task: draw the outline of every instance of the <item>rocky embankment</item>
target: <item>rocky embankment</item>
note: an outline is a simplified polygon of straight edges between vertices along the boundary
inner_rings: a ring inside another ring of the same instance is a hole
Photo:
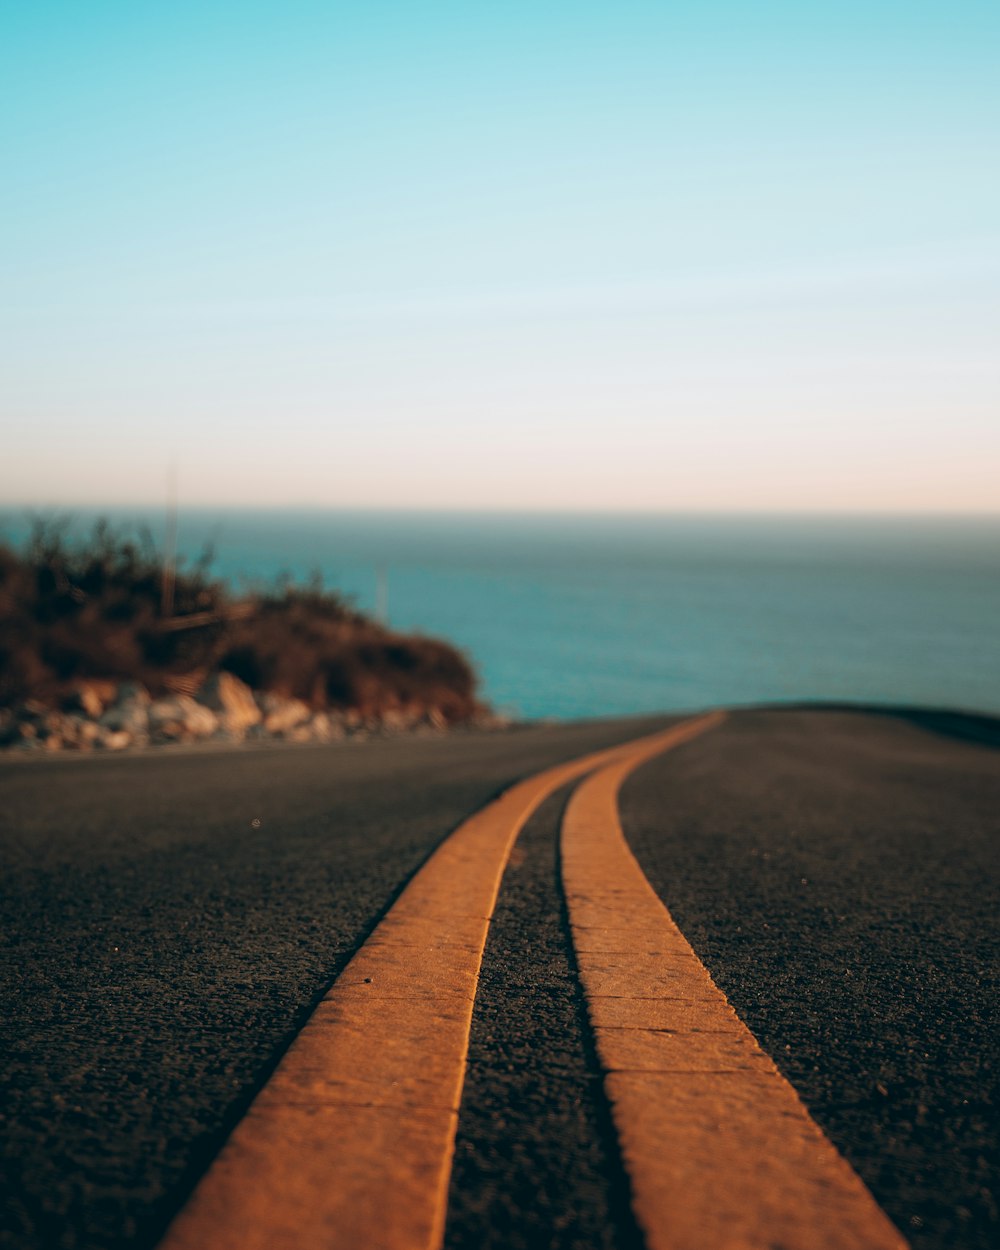
[[[234,675],[224,671],[210,676],[193,695],[178,693],[155,699],[139,682],[81,681],[58,709],[33,700],[0,711],[0,747],[24,751],[118,751],[165,744],[215,741],[280,740],[295,742],[331,742],[343,739],[408,732],[441,733],[449,727],[445,716],[437,709],[393,709],[368,718],[356,709],[317,711],[301,700],[253,690]],[[485,713],[473,722],[478,728],[500,728],[505,722]]]

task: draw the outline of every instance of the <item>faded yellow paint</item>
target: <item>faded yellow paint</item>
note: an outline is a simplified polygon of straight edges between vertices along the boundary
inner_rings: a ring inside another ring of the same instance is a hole
[[[796,1094],[727,1002],[651,887],[623,838],[617,810],[618,791],[626,776],[641,763],[718,723],[719,715],[694,720],[596,771],[573,795],[564,816],[561,845],[563,881],[575,949],[593,1034],[638,1223],[650,1250],[901,1250],[907,1245],[854,1172],[817,1127]]]

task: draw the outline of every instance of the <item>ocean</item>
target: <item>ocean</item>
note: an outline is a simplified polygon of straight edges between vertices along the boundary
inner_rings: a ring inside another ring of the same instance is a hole
[[[238,584],[314,573],[366,610],[384,609],[392,627],[450,638],[470,656],[481,677],[483,694],[497,709],[517,717],[561,719],[808,700],[920,705],[1000,713],[1000,518],[891,518],[550,515],[262,510],[223,511],[191,508],[179,514],[179,551],[190,561],[208,544],[214,551],[212,570]],[[140,509],[106,509],[101,513],[120,525],[146,524],[162,541],[164,514]],[[17,542],[27,530],[26,513],[0,517],[0,536]],[[72,529],[88,530],[97,514],[81,508],[70,515]]]

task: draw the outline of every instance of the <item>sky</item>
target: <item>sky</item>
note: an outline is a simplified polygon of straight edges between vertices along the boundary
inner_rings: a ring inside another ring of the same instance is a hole
[[[1000,494],[1000,4],[979,1],[703,2],[313,3],[0,0],[0,505],[156,504],[175,474],[181,504],[608,510],[998,512]]]

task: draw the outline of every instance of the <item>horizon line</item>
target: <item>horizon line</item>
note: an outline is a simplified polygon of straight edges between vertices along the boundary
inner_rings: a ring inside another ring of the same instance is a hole
[[[454,515],[496,517],[690,518],[753,517],[776,519],[798,517],[842,519],[1000,519],[1000,509],[923,507],[905,508],[783,507],[719,506],[664,508],[632,507],[565,507],[447,504],[344,504],[272,502],[256,503],[193,501],[177,504],[178,512],[249,513],[263,512],[450,516]],[[52,513],[141,511],[157,513],[166,509],[167,501],[151,503],[148,499],[96,503],[92,501],[53,502],[45,501],[0,502],[0,514],[42,512]]]

